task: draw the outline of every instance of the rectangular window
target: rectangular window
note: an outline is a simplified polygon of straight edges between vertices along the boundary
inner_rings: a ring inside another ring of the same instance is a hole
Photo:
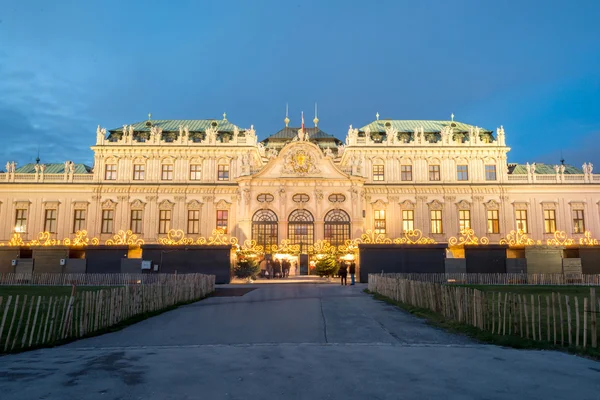
[[[386,225],[385,210],[375,210],[374,215],[374,230],[376,234],[385,234],[386,232]]]
[[[56,219],[57,211],[56,209],[46,209],[45,212],[44,230],[45,232],[56,233],[56,229],[57,221]]]
[[[173,168],[174,168],[173,164],[163,164],[161,168],[161,179],[164,180],[173,180]]]
[[[440,181],[440,165],[430,165],[429,168],[429,180],[432,181]]]
[[[412,210],[402,210],[403,230],[404,232],[413,231],[414,229],[414,211]]]
[[[135,164],[134,167],[133,176],[133,180],[144,180],[145,178],[145,165],[141,164]]]
[[[141,234],[142,232],[142,210],[131,210],[130,226],[131,232],[137,234]]]
[[[573,210],[573,215],[574,233],[584,233],[585,231],[584,211],[582,210]]]
[[[195,164],[194,165],[190,165],[190,180],[201,180],[201,165]]]
[[[373,165],[373,181],[384,181],[384,165]]]
[[[440,210],[432,210],[430,211],[431,219],[431,233],[434,234],[439,234],[443,233],[442,218],[442,211]]]
[[[80,209],[76,209],[75,211],[74,209],[73,229],[73,233],[75,233],[79,231],[85,230],[85,228],[86,210]]]
[[[160,210],[159,213],[159,234],[166,234],[170,230],[171,214],[171,210]]]
[[[459,227],[460,231],[471,228],[470,222],[470,210],[459,210]]]
[[[15,232],[19,232],[22,233],[26,232],[27,224],[27,209],[17,209],[16,211],[15,226]]]
[[[101,233],[113,233],[114,210],[102,210],[102,220]]]
[[[117,178],[117,165],[115,164],[106,164],[105,167],[105,180],[116,180]]]
[[[217,229],[223,230],[224,233],[227,233],[228,223],[228,210],[217,210],[217,221],[216,225]]]
[[[499,233],[499,214],[498,210],[488,210],[487,213],[487,232],[490,233]]]
[[[466,165],[458,165],[457,168],[457,180],[460,181],[468,181],[468,166]]]
[[[545,233],[554,233],[556,230],[556,221],[555,210],[544,210],[544,223]]]
[[[220,164],[222,165],[218,165],[218,181],[228,181],[229,179],[229,165]]]
[[[485,172],[486,180],[489,181],[494,181],[497,179],[496,176],[496,165],[486,165],[485,168]]]
[[[401,165],[401,180],[404,181],[412,181],[412,165]]]
[[[516,224],[517,230],[519,230],[523,232],[524,233],[528,233],[527,212],[527,210],[516,210]]]
[[[200,215],[200,211],[198,210],[188,210],[188,219],[187,232],[190,234],[198,234],[199,232]]]

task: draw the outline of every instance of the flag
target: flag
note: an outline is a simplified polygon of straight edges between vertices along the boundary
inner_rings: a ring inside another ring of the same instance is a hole
[[[305,131],[304,122],[304,116],[302,111],[302,119],[301,117],[302,121],[302,129],[303,133]]]

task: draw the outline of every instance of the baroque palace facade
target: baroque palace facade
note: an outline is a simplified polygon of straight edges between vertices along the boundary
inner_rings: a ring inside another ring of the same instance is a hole
[[[254,239],[260,245],[278,244],[285,240],[304,247],[323,239],[337,245],[368,232],[395,239],[411,232],[413,239],[424,236],[442,244],[468,227],[494,244],[520,230],[536,241],[545,242],[561,230],[576,241],[600,232],[600,175],[592,174],[592,164],[584,164],[582,169],[564,165],[551,166],[540,164],[517,165],[508,163],[504,129],[500,126],[495,132],[456,121],[393,120],[378,119],[358,129],[350,126],[344,143],[319,129],[317,118],[313,128],[290,128],[288,117],[280,131],[259,142],[254,128],[241,129],[224,117],[216,120],[148,120],[110,130],[97,128],[93,167],[73,163],[17,165],[9,161],[0,177],[0,241],[5,244],[17,233],[26,243],[37,238],[40,232],[49,232],[49,237],[61,240],[83,230],[103,243],[121,230],[129,230],[147,243],[155,243],[175,230],[192,239],[210,235],[217,227],[240,241]]]

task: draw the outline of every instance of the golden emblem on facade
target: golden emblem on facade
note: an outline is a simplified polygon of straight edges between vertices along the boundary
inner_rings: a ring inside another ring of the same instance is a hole
[[[303,149],[299,149],[294,152],[289,154],[285,159],[284,166],[284,172],[289,173],[294,173],[299,175],[303,175],[315,173],[319,172],[315,162],[314,158],[307,150]]]

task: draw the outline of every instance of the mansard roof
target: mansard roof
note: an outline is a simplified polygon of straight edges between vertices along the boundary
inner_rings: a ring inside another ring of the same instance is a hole
[[[535,174],[556,174],[556,172],[553,165],[551,165],[540,163],[535,163]],[[516,175],[523,174],[527,174],[527,169],[526,164],[514,164],[510,163],[512,164],[508,164],[508,173]],[[571,165],[565,165],[565,169],[564,174],[583,174],[583,171],[580,169]]]
[[[47,174],[60,174],[65,172],[65,167],[64,163],[46,163],[45,166],[46,167],[44,173]],[[35,173],[35,163],[29,163],[19,167],[15,169],[15,173]],[[88,166],[84,164],[79,164],[75,163],[74,174],[85,174],[92,173],[92,167]]]
[[[375,132],[385,133],[386,129],[388,125],[399,132],[414,132],[415,129],[423,127],[425,133],[440,133],[444,127],[451,126],[455,132],[469,132],[469,130],[477,128],[478,127],[457,121],[447,120],[401,120],[379,119],[381,120],[376,120],[360,128],[359,127],[359,132],[365,132],[368,128],[372,133]],[[482,133],[492,133],[492,131],[479,127]]]
[[[290,140],[297,136],[298,132],[302,127],[286,127],[264,139],[266,140],[278,139],[281,140]],[[308,133],[311,140],[316,139],[329,139],[333,141],[341,141],[334,136],[327,133],[323,131],[318,127],[308,128],[305,127],[305,131]]]
[[[233,124],[226,119],[216,120],[218,119],[203,119],[199,120],[149,120],[138,122],[131,124],[135,132],[149,132],[153,126],[160,128],[165,132],[179,132],[179,127],[181,126],[186,127],[187,126],[190,132],[204,132],[212,126],[216,127],[217,131],[222,132],[233,132],[236,127],[240,132],[245,130]],[[124,127],[118,127],[120,128],[111,129],[110,132],[122,132]]]

